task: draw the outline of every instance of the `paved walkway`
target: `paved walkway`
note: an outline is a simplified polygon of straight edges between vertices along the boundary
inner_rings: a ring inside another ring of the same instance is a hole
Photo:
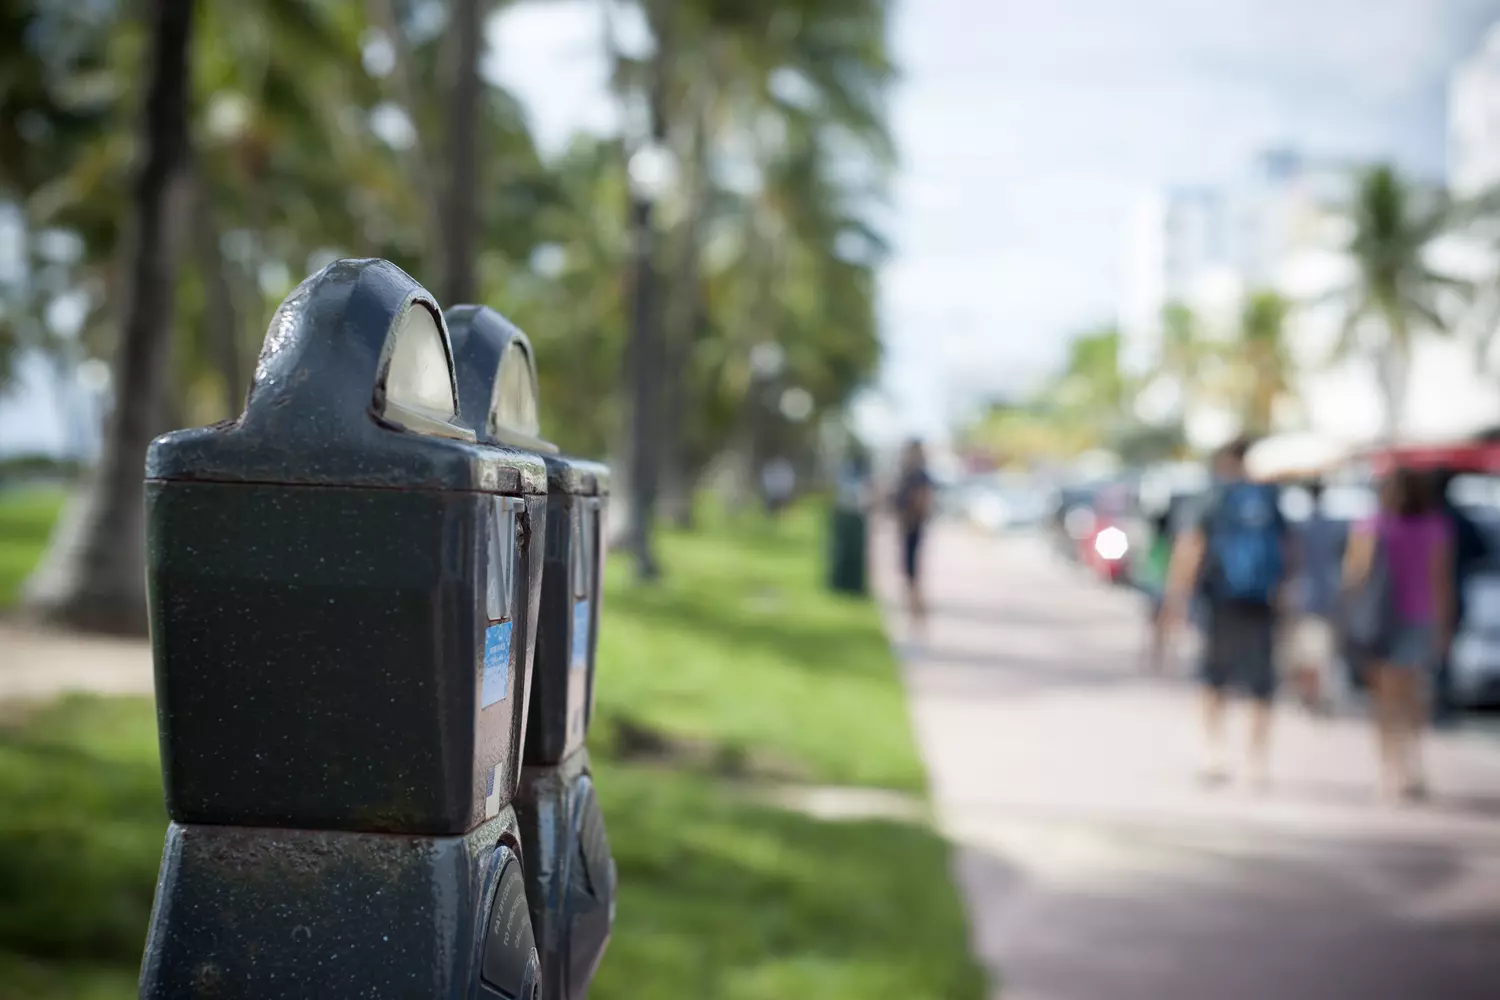
[[[153,694],[152,651],[147,639],[126,640],[43,630],[11,621],[0,621],[0,702],[47,699],[69,691],[89,691],[106,694]]]
[[[1277,718],[1273,790],[1260,796],[1241,786],[1206,792],[1192,781],[1199,748],[1192,686],[1182,678],[1148,679],[1137,670],[1143,626],[1135,595],[1093,583],[1030,538],[994,539],[947,527],[935,531],[927,557],[933,614],[925,641],[909,641],[894,605],[893,538],[876,537],[877,580],[905,657],[914,723],[940,821],[958,846],[955,868],[971,914],[974,950],[1004,983],[1005,1000],[1394,1000],[1428,996],[1460,1000],[1500,997],[1500,742],[1461,734],[1437,736],[1427,749],[1434,803],[1421,808],[1387,808],[1375,801],[1372,738],[1359,718],[1314,722],[1289,706]]]

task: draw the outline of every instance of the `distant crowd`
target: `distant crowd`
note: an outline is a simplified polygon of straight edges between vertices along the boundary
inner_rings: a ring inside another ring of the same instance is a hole
[[[1232,776],[1223,733],[1227,696],[1237,690],[1250,698],[1249,779],[1255,786],[1267,785],[1273,697],[1283,674],[1296,695],[1314,712],[1325,711],[1346,663],[1369,691],[1383,795],[1394,800],[1424,798],[1428,795],[1420,739],[1430,720],[1445,721],[1451,712],[1451,648],[1465,615],[1465,579],[1488,556],[1486,538],[1469,517],[1447,499],[1451,473],[1397,469],[1380,483],[1378,512],[1348,528],[1323,512],[1321,482],[1305,484],[1313,501],[1308,518],[1292,525],[1282,514],[1279,486],[1248,480],[1244,461],[1251,442],[1241,439],[1214,456],[1212,488],[1191,510],[1168,509],[1156,517],[1151,548],[1142,568],[1152,596],[1147,660],[1153,669],[1163,670],[1174,640],[1191,621],[1202,634],[1203,725],[1207,744],[1202,780],[1217,785]]]

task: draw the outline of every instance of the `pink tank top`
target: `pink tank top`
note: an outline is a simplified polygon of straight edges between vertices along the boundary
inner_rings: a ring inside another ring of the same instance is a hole
[[[1391,576],[1395,611],[1402,624],[1431,625],[1436,619],[1433,566],[1433,559],[1450,534],[1449,521],[1440,513],[1435,512],[1409,518],[1383,513],[1363,526],[1366,531],[1373,529],[1383,547]]]

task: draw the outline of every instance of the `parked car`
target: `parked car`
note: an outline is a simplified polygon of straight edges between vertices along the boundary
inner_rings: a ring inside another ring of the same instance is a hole
[[[1465,707],[1500,707],[1500,564],[1473,575],[1465,586],[1467,612],[1463,628],[1454,639],[1451,655],[1451,694],[1456,704]]]
[[[1091,517],[1087,528],[1079,538],[1079,561],[1101,579],[1112,584],[1127,583],[1131,578],[1131,558],[1141,536],[1137,520],[1133,493],[1125,484],[1111,483],[1096,491],[1091,506]]]
[[[1023,481],[997,477],[985,477],[969,484],[964,495],[964,508],[967,518],[978,527],[996,533],[1032,527],[1042,520],[1046,509],[1046,500],[1041,492]]]

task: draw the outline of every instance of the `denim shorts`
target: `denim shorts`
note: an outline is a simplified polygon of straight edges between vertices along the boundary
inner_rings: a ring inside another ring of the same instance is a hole
[[[1237,688],[1256,700],[1269,701],[1273,696],[1276,683],[1274,663],[1276,620],[1272,609],[1264,606],[1208,602],[1206,607],[1201,678],[1206,686],[1216,691]]]
[[[1437,634],[1435,626],[1429,623],[1417,624],[1399,624],[1394,630],[1390,640],[1389,650],[1384,659],[1394,667],[1418,671],[1428,671],[1434,669],[1438,663]]]

